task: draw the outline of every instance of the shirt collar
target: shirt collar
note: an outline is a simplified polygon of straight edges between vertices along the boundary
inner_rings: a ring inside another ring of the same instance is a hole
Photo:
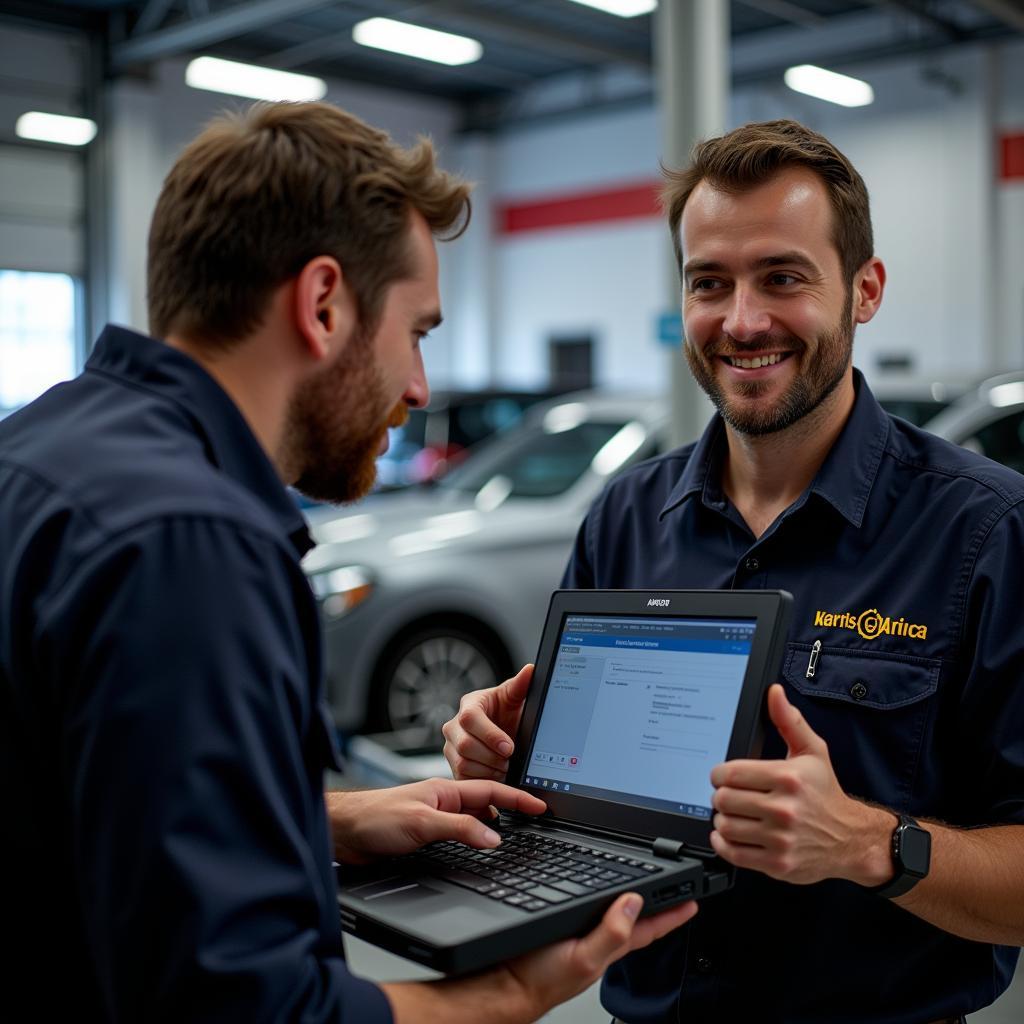
[[[828,502],[855,527],[860,528],[888,436],[890,419],[874,397],[859,370],[854,369],[855,402],[849,418],[809,488],[809,492],[816,494]],[[725,506],[721,489],[721,468],[726,440],[723,421],[717,412],[695,446],[680,478],[660,513],[660,519],[696,494],[701,494],[704,504],[719,510]]]
[[[171,346],[123,327],[108,325],[101,334],[86,364],[86,369],[118,377],[175,403],[186,413],[203,442],[209,461],[260,499],[269,509],[301,556],[313,546],[304,518],[278,477],[275,469],[236,405],[216,381],[193,359]]]

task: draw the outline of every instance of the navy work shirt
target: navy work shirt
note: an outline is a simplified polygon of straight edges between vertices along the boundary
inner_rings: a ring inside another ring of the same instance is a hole
[[[80,378],[58,386],[0,424],[0,808],[6,954],[4,1004],[32,1006],[33,1019],[56,1020],[62,1006],[79,1022],[334,1022],[376,1024],[392,1020],[382,990],[350,975],[344,963],[321,772],[334,758],[333,737],[321,706],[320,653],[316,607],[298,560],[310,545],[304,522],[237,408],[213,379],[187,356],[150,338],[107,327]]]
[[[843,791],[905,813],[965,827],[1024,822],[1024,477],[886,415],[857,373],[857,398],[850,418],[809,489],[756,540],[720,486],[725,433],[717,416],[699,442],[637,466],[612,482],[582,525],[563,585],[586,588],[782,588],[794,594],[794,617],[782,670],[787,695],[826,742]],[[601,995],[609,1010],[631,1024],[751,1021],[796,1024],[916,1024],[973,1010],[991,1003],[1009,984],[1019,951],[956,938],[850,881],[834,880],[803,886],[781,883],[753,871],[739,871],[734,890],[706,901],[691,925],[611,967]],[[764,757],[784,757],[784,745],[773,730]],[[822,644],[815,674],[806,676],[814,642]]]

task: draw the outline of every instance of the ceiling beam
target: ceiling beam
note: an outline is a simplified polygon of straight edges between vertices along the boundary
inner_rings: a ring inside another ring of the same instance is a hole
[[[1019,31],[1024,31],[1024,5],[1013,0],[970,0],[975,7],[981,8],[995,17],[1006,25]]]
[[[907,12],[919,21],[928,26],[937,30],[952,41],[958,42],[966,41],[970,33],[965,29],[953,21],[937,14],[932,10],[921,0],[871,0],[878,6],[894,8]]]
[[[264,29],[286,19],[333,4],[337,0],[242,0],[230,7],[212,14],[127,40],[111,47],[111,64],[115,70],[123,70],[129,66],[163,58],[196,51],[230,38]]]
[[[789,0],[737,0],[744,5],[792,24],[807,28],[819,27],[825,20],[823,16]]]
[[[174,0],[148,0],[134,26],[133,31],[133,36],[143,36],[159,28]]]
[[[572,61],[602,65],[617,64],[647,70],[651,67],[651,55],[627,48],[586,41],[569,32],[528,24],[522,19],[495,11],[472,10],[463,0],[440,0],[433,7],[433,11],[446,22],[465,30],[495,37],[503,43],[539,51]]]

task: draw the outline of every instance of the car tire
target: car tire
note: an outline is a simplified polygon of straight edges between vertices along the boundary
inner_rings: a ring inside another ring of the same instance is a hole
[[[456,713],[462,696],[471,690],[495,685],[506,677],[506,659],[498,654],[492,642],[469,630],[441,625],[430,625],[402,634],[388,645],[388,650],[375,675],[371,694],[370,727],[376,731],[419,729],[440,736],[440,726]]]

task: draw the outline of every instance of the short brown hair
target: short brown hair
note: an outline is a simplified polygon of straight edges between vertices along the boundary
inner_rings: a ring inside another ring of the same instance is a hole
[[[153,216],[148,243],[148,302],[151,333],[161,338],[176,333],[211,344],[231,342],[246,336],[261,325],[272,291],[318,255],[336,257],[355,296],[363,328],[372,329],[380,315],[387,286],[409,274],[407,247],[410,210],[421,213],[434,234],[453,239],[464,231],[470,215],[469,183],[437,169],[432,143],[423,137],[410,150],[397,146],[389,136],[339,108],[323,103],[260,103],[241,113],[218,116],[185,150],[167,176]]]
[[[778,120],[744,125],[722,136],[697,143],[692,150],[690,166],[677,171],[662,168],[665,183],[661,193],[662,206],[667,214],[678,266],[682,272],[681,220],[686,202],[698,184],[704,180],[720,192],[741,193],[766,183],[784,169],[802,166],[814,172],[824,183],[833,212],[833,242],[838,252],[847,284],[874,252],[868,192],[862,178],[846,157],[825,137],[793,120]]]

